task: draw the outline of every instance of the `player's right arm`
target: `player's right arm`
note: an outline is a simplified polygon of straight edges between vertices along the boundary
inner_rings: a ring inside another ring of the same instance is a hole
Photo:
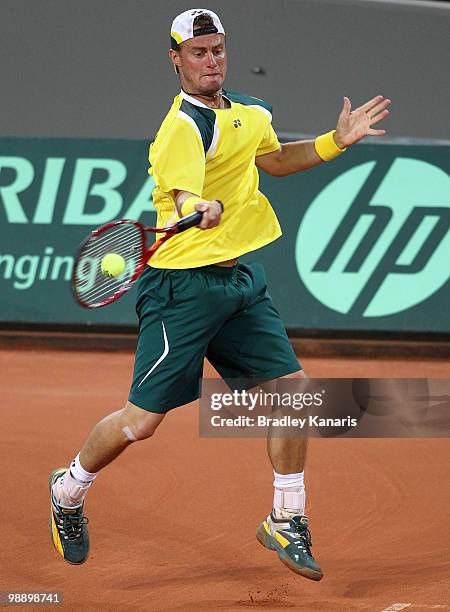
[[[173,199],[178,214],[181,218],[197,211],[203,212],[203,217],[199,227],[203,229],[208,229],[216,226],[220,223],[222,210],[220,203],[215,200],[206,200],[201,196],[203,189],[206,165],[205,154],[205,149],[201,133],[194,120],[180,110],[167,124],[163,123],[156,139],[150,148],[150,156],[151,172],[159,189]]]
[[[179,217],[185,216],[194,210],[203,212],[202,220],[198,227],[201,229],[209,229],[217,226],[220,222],[223,209],[221,203],[216,200],[208,201],[204,200],[199,196],[191,192],[181,190],[181,191],[175,189],[174,192],[175,203]],[[183,210],[183,205],[186,202],[187,207],[190,203],[189,210]],[[197,202],[194,200],[200,200]]]

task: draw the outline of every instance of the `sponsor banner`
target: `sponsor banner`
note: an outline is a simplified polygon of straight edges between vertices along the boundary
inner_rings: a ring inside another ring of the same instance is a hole
[[[284,232],[281,239],[243,259],[260,261],[265,265],[270,293],[289,331],[309,329],[324,330],[419,332],[449,332],[450,246],[450,180],[447,172],[449,148],[444,146],[374,145],[357,145],[339,158],[307,172],[280,179],[261,174],[261,188],[275,208]],[[157,220],[152,201],[153,180],[147,174],[148,141],[4,138],[0,140],[0,276],[1,300],[0,323],[15,323],[113,325],[135,325],[134,291],[107,308],[90,311],[82,309],[72,301],[69,283],[76,247],[89,231],[116,218],[132,218],[152,225]]]
[[[263,251],[260,258],[265,265],[275,300],[289,329],[350,330],[377,330],[403,332],[423,331],[450,332],[449,302],[450,292],[450,181],[448,173],[449,147],[378,145],[361,145],[353,147],[335,160],[298,175],[275,181],[262,175],[261,188],[275,204],[284,233],[283,239]]]
[[[92,229],[118,218],[129,218],[139,220],[146,224],[155,224],[156,218],[151,196],[154,184],[147,172],[148,143],[141,141],[112,140],[40,139],[3,138],[0,142],[0,268],[1,303],[0,322],[107,325],[135,325],[134,291],[107,308],[92,311],[81,308],[72,299],[70,282],[75,253],[79,244]]]
[[[199,425],[200,436],[208,437],[256,437],[269,435],[275,437],[330,437],[359,438],[450,437],[450,379],[284,379],[259,386],[255,380],[229,380],[203,379]]]

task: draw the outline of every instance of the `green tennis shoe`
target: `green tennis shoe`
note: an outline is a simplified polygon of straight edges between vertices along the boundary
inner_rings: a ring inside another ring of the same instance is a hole
[[[50,533],[53,545],[57,551],[63,558],[67,562],[78,565],[85,562],[89,553],[89,539],[87,527],[86,525],[88,521],[83,512],[84,504],[72,509],[67,509],[60,506],[53,492],[53,486],[58,479],[63,477],[68,468],[58,468],[52,472],[49,479],[50,491]]]
[[[257,540],[266,548],[276,551],[281,561],[294,572],[312,580],[318,581],[322,579],[323,573],[320,567],[315,560],[311,552],[312,541],[310,532],[308,528],[308,517],[303,515],[295,516],[288,521],[276,519],[272,513],[259,526],[256,533]]]

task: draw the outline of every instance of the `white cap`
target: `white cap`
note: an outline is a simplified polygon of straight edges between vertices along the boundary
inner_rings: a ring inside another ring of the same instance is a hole
[[[200,9],[191,9],[184,12],[177,16],[172,23],[171,32],[171,46],[174,47],[174,42],[180,44],[185,41],[194,37],[204,35],[217,33],[222,34],[226,34],[218,16],[212,11],[208,9]],[[194,34],[193,24],[196,17],[204,14],[210,16],[212,20],[213,25],[201,28],[202,29],[196,29]]]

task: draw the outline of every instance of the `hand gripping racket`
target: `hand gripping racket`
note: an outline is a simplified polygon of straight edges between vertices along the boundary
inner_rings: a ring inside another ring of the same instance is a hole
[[[172,236],[188,229],[197,226],[200,222],[204,213],[197,211],[181,219],[172,225],[161,228],[147,227],[136,221],[130,220],[119,220],[105,225],[93,231],[83,242],[80,246],[75,261],[72,277],[72,290],[77,303],[86,308],[96,308],[105,306],[115,301],[131,288],[156,250]],[[103,270],[106,255],[111,259],[111,254],[116,266],[116,274],[108,276]],[[148,249],[146,236],[148,232],[153,233],[164,234]]]

